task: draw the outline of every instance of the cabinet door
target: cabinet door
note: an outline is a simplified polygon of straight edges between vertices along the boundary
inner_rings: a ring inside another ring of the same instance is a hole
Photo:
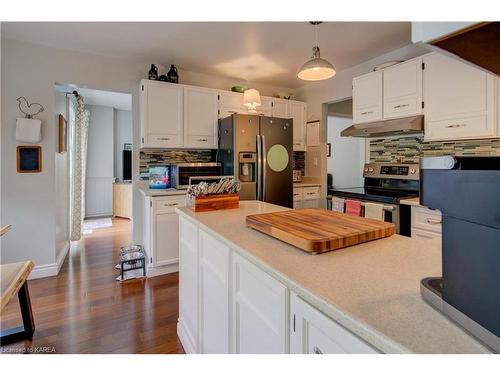
[[[243,94],[226,91],[219,91],[219,110],[220,108],[219,118],[224,118],[236,113],[247,114],[247,108],[243,104]]]
[[[307,107],[306,103],[295,101],[289,101],[290,109],[290,115],[293,120],[293,141],[294,151],[305,151],[306,125],[307,111]]]
[[[184,147],[195,148],[217,148],[218,105],[218,91],[209,89],[193,87],[184,87],[184,131],[185,135],[184,142]]]
[[[146,81],[141,84],[141,101],[142,147],[183,147],[183,98],[182,96],[183,87],[178,85]]]
[[[382,78],[382,71],[377,71],[353,79],[353,123],[355,124],[382,120],[382,89],[383,85]]]
[[[273,117],[282,118],[287,118],[285,119],[291,118],[290,112],[289,101],[290,100],[280,99],[274,98],[273,101],[272,115]]]
[[[291,293],[290,300],[290,319],[291,323],[290,336],[290,353],[297,354],[363,354],[378,353],[375,349],[368,344],[322,313],[298,297],[295,293]]]
[[[233,254],[233,260],[232,264],[233,270],[232,295],[233,305],[233,353],[288,353],[288,323],[287,300],[287,290],[285,286],[237,254]]]
[[[441,238],[441,233],[433,232],[413,227],[412,226],[411,231],[411,237],[413,238],[425,240],[437,238]]]
[[[200,229],[199,234],[199,270],[200,292],[200,353],[209,353],[224,354],[230,352],[229,343],[229,324],[230,320],[229,309],[229,256],[230,252],[229,248],[222,243]]]
[[[409,61],[384,69],[383,74],[383,115],[384,119],[403,117],[422,114],[422,59],[414,59]]]
[[[261,104],[257,109],[258,114],[264,116],[272,116],[272,102],[273,102],[272,98],[266,97],[261,97]]]
[[[184,218],[179,218],[179,225],[179,308],[178,335],[187,353],[198,353],[198,274],[198,227]]]
[[[424,73],[424,90],[425,140],[429,141],[436,140],[444,140],[482,138],[495,136],[495,103],[494,99],[495,79],[494,75],[452,58],[438,53],[434,53],[424,57],[425,68]]]

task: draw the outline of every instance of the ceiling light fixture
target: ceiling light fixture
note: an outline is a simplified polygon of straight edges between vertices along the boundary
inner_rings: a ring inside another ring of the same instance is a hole
[[[261,100],[259,91],[255,89],[249,89],[244,92],[243,103],[248,109],[248,113],[253,114],[257,114],[256,107],[261,105]]]
[[[326,60],[322,59],[320,56],[319,42],[318,31],[319,25],[323,22],[319,21],[311,21],[310,23],[315,27],[316,43],[312,50],[313,53],[311,59],[304,64],[302,66],[297,75],[301,80],[312,81],[326,80],[332,77],[336,74],[336,70],[332,64]]]

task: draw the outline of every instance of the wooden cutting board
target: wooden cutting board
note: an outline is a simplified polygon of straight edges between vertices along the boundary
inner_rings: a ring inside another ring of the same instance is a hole
[[[250,215],[246,217],[246,224],[250,227],[290,244],[311,253],[321,253],[346,247],[390,236],[395,233],[395,225],[387,222],[344,214],[323,209],[301,209],[273,213]]]

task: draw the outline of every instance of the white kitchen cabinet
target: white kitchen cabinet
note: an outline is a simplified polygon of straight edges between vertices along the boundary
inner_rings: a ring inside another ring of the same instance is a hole
[[[273,106],[272,108],[273,103],[273,99],[269,97],[267,97],[261,96],[261,105],[257,107],[257,113],[262,116],[266,116],[271,117],[273,112]]]
[[[179,218],[179,254],[180,258],[179,275],[179,314],[177,332],[179,337],[186,352],[190,354],[199,353],[199,286],[198,281],[199,267],[198,262],[199,258],[198,251],[198,227],[184,218]]]
[[[307,110],[307,105],[306,103],[293,100],[289,100],[290,112],[290,116],[293,120],[293,151],[305,151],[306,139],[306,132]]]
[[[320,204],[319,205],[320,199],[320,186],[309,186],[305,187],[294,187],[293,192],[293,209],[308,208],[319,208]]]
[[[290,353],[295,354],[367,354],[378,353],[374,348],[352,333],[307,303],[291,291],[290,296]]]
[[[219,118],[225,118],[232,115],[236,113],[247,114],[247,108],[243,104],[243,93],[238,93],[227,91],[219,91]]]
[[[179,251],[178,215],[174,212],[176,207],[185,207],[185,196],[173,196],[151,197],[147,196],[144,200],[144,218],[143,229],[144,247],[149,259],[147,270],[148,278],[159,275],[178,271]]]
[[[232,306],[233,322],[232,337],[233,353],[259,354],[270,353],[278,354],[287,353],[289,349],[288,334],[289,325],[288,314],[288,292],[285,286],[237,254],[233,253],[232,266]]]
[[[200,298],[199,302],[200,310],[200,340],[199,353],[206,353],[220,354],[229,353],[230,349],[229,344],[229,324],[230,320],[229,285],[230,249],[225,245],[213,237],[202,230],[199,230],[199,292]]]
[[[141,147],[150,147],[177,148],[183,146],[183,87],[178,85],[147,80],[142,80],[140,90],[141,124]]]
[[[465,139],[484,138],[499,136],[496,129],[495,76],[485,71],[458,60],[439,53],[433,53],[423,57],[425,68],[423,74],[423,85],[425,129],[425,141],[431,141]]]
[[[439,210],[432,210],[428,208],[420,206],[411,206],[411,237],[423,239],[429,239],[439,237],[441,236],[442,226],[442,216]]]
[[[320,145],[320,121],[317,121],[313,122],[307,123],[306,127],[307,131],[306,138],[306,143],[307,147],[318,146]]]
[[[218,110],[218,90],[196,87],[186,86],[184,89],[184,148],[207,149],[217,149]]]
[[[383,116],[383,75],[382,70],[370,73],[354,78],[352,82],[353,88],[353,123],[356,124],[382,120]]]
[[[422,59],[413,59],[408,61],[401,63],[383,70],[383,119],[397,118],[422,114],[422,72],[423,70]]]
[[[272,116],[275,117],[280,118],[284,118],[286,119],[291,118],[289,100],[283,99],[273,98],[272,111]]]

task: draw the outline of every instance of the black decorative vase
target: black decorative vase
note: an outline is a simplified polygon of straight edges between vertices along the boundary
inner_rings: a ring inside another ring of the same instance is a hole
[[[175,83],[179,83],[179,78],[178,74],[177,69],[174,65],[171,65],[170,69],[167,74],[167,76],[168,82]]]
[[[148,78],[151,80],[158,80],[158,68],[153,64],[151,64],[151,67],[148,74]]]

